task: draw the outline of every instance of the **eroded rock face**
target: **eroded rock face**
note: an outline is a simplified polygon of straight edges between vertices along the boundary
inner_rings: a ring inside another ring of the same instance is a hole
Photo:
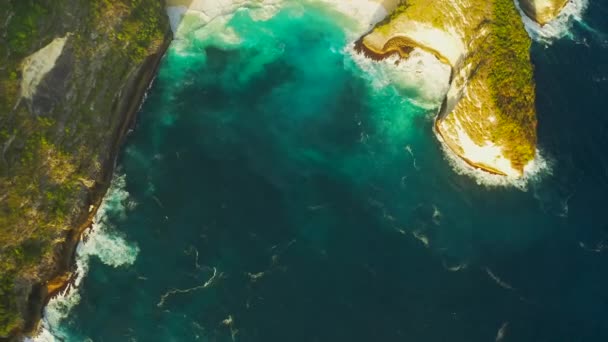
[[[456,154],[471,165],[493,173],[515,177],[521,177],[525,165],[535,158],[536,132],[536,120],[534,110],[534,86],[532,78],[532,67],[529,57],[530,40],[526,33],[514,3],[510,0],[476,1],[472,0],[448,1],[411,0],[400,7],[390,20],[378,26],[358,43],[359,49],[374,59],[382,59],[397,53],[405,60],[413,48],[420,48],[433,53],[440,60],[452,66],[451,85],[437,119],[435,128],[441,140]]]
[[[42,80],[53,68],[57,60],[61,54],[66,43],[67,37],[63,37],[59,38],[56,38],[49,44],[28,57],[23,61],[21,87],[21,95],[31,100],[36,91],[38,85]]]
[[[560,12],[565,6],[568,2],[568,0],[518,0],[521,7],[525,14],[532,19],[541,25],[543,25],[547,23],[559,15]]]
[[[61,283],[51,281],[69,269],[73,250],[92,213],[88,209],[98,204],[108,185],[117,148],[130,124],[170,37],[169,26],[161,0],[130,1],[126,0],[39,0],[35,1],[5,0],[0,3],[0,119],[0,298],[0,339],[18,336],[34,329],[46,295]]]

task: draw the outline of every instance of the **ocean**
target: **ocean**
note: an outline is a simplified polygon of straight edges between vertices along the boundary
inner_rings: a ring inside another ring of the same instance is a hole
[[[84,341],[532,341],[608,341],[608,23],[608,4],[593,0],[569,4],[569,14],[543,30],[527,22],[534,43],[531,51],[537,87],[539,157],[536,167],[517,183],[471,170],[445,152],[432,131],[433,121],[447,84],[441,64],[427,78],[398,82],[387,68],[365,60],[352,52],[352,37],[337,14],[321,6],[289,2],[270,18],[259,19],[244,9],[219,24],[175,42],[169,50],[120,157],[114,179],[87,240],[77,250],[78,277],[76,288],[51,301],[45,312],[44,330],[37,340]]]

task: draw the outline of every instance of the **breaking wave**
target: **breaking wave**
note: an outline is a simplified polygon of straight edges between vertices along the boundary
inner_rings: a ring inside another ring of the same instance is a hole
[[[451,67],[440,61],[432,54],[420,49],[415,49],[406,61],[395,55],[381,61],[374,61],[355,51],[353,47],[349,46],[345,50],[345,55],[350,56],[355,63],[364,73],[376,89],[393,85],[413,104],[424,109],[430,110],[439,108],[449,88]]]
[[[49,301],[44,311],[41,330],[38,335],[31,341],[42,342],[60,341],[74,339],[62,324],[74,307],[79,303],[81,299],[78,288],[89,271],[90,257],[96,257],[104,264],[111,267],[121,267],[133,265],[139,252],[139,248],[126,240],[116,232],[112,223],[124,219],[129,211],[135,207],[135,203],[129,200],[129,193],[125,190],[126,178],[123,174],[115,176],[109,189],[96,214],[92,228],[83,238],[77,247],[76,256],[76,276],[73,282],[68,285],[65,290]]]
[[[475,168],[468,164],[458,156],[449,148],[440,135],[436,133],[438,139],[445,158],[455,172],[460,175],[465,175],[473,178],[478,185],[488,187],[514,187],[524,191],[528,191],[530,185],[538,183],[546,176],[552,174],[552,162],[544,155],[543,151],[537,149],[535,158],[524,167],[524,172],[523,176],[519,178],[492,174],[483,170]]]
[[[519,4],[519,0],[515,0],[515,4],[522,17],[526,30],[531,38],[538,42],[549,45],[555,40],[566,37],[574,38],[572,36],[571,29],[574,22],[582,22],[582,17],[588,5],[588,0],[570,0],[557,17],[548,23],[542,26],[531,19],[524,13]]]

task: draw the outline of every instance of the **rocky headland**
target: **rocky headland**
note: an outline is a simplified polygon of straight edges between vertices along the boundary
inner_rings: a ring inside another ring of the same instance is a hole
[[[535,94],[532,65],[529,56],[530,40],[512,0],[495,0],[484,2],[468,0],[458,1],[446,1],[410,0],[400,6],[390,19],[378,25],[360,40],[358,48],[371,58],[382,59],[397,54],[403,59],[407,59],[410,52],[418,48],[432,53],[441,61],[452,68],[450,87],[437,118],[435,128],[439,137],[452,151],[469,164],[492,173],[514,177],[522,176],[525,166],[534,159],[536,147],[536,120],[534,108]]]
[[[539,24],[542,25],[546,24],[558,16],[563,8],[566,6],[569,0],[518,0],[519,4],[526,15]]]
[[[158,0],[117,1],[51,0],[32,1],[8,0],[0,4],[0,130],[0,339],[17,339],[35,328],[45,302],[51,293],[63,287],[70,277],[74,250],[108,187],[118,149],[132,123],[143,96],[155,74],[156,68],[170,40],[170,30],[162,2]]]
[[[452,67],[450,87],[436,120],[435,129],[440,140],[455,154],[472,166],[496,174],[517,178],[522,176],[527,165],[534,160],[536,152],[535,86],[533,79],[533,68],[529,55],[531,41],[526,32],[515,4],[512,0],[475,1],[471,0],[449,1],[408,0],[399,6],[389,19],[379,24],[357,43],[357,49],[376,61],[396,55],[405,60],[416,48],[435,54],[437,59]],[[567,1],[560,0],[520,0],[521,6],[529,16],[540,24],[544,24],[557,16]]]

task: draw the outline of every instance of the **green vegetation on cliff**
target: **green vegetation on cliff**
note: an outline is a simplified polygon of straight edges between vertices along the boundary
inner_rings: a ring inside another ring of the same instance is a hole
[[[530,59],[530,52],[531,40],[523,28],[520,15],[517,11],[512,0],[494,0],[494,15],[491,25],[492,37],[486,48],[490,56],[491,70],[489,74],[490,87],[501,116],[500,126],[495,135],[495,140],[507,142],[516,158],[512,159],[512,163],[523,165],[534,158],[536,142],[536,118],[533,104],[535,99],[535,89],[533,81],[533,70]],[[522,139],[527,143],[521,144]]]
[[[112,150],[124,123],[129,96],[136,99],[132,89],[138,86],[139,76],[146,57],[159,53],[167,38],[168,25],[162,0],[4,0],[0,5],[0,121],[0,337],[22,330],[31,306],[27,297],[34,286],[50,280],[64,265],[65,243],[70,231],[81,225],[88,214],[88,207],[103,187],[105,168],[111,162]],[[22,65],[25,58],[60,37],[67,37],[67,41],[54,69],[44,77],[32,99],[21,97]]]
[[[441,134],[449,147],[462,157],[466,154],[463,145],[472,145],[461,140],[462,132],[478,147],[497,146],[501,151],[495,155],[510,160],[511,168],[503,164],[503,168],[517,170],[510,173],[521,173],[525,165],[534,158],[536,147],[536,120],[534,107],[535,91],[533,80],[533,68],[530,59],[531,40],[525,31],[521,16],[512,0],[493,0],[487,1],[465,0],[458,1],[440,0],[405,0],[391,18],[378,24],[374,30],[362,38],[356,47],[375,59],[382,59],[396,52],[403,58],[407,58],[412,48],[420,48],[434,54],[440,60],[453,67],[452,80],[452,92],[441,114]],[[488,165],[480,165],[465,157],[470,163],[488,170],[498,170]]]

